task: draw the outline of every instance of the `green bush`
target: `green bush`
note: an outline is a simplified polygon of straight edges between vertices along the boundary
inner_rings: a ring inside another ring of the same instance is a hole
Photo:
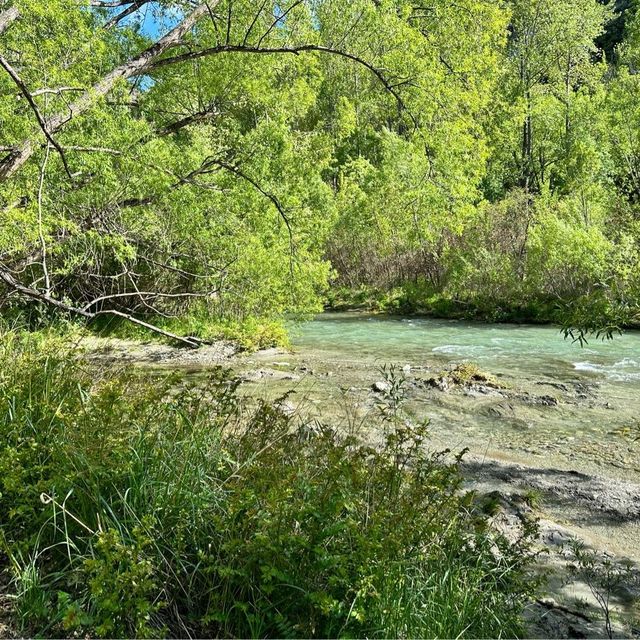
[[[513,544],[491,529],[471,495],[463,493],[457,464],[427,450],[424,430],[393,419],[384,421],[385,444],[373,448],[354,434],[340,434],[326,425],[294,423],[273,404],[243,404],[236,393],[238,382],[220,368],[200,387],[187,387],[175,378],[151,381],[122,370],[100,373],[60,346],[7,333],[0,354],[0,407],[0,539],[3,551],[11,561],[17,620],[29,634],[102,636],[369,637],[512,637],[520,632],[520,612],[534,585],[529,576],[532,525],[524,522],[522,537]]]

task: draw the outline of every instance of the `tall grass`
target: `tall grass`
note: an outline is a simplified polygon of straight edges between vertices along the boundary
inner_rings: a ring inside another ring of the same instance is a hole
[[[12,570],[16,620],[27,633],[53,636],[72,633],[91,636],[310,637],[512,637],[520,633],[520,611],[533,586],[528,576],[530,531],[526,525],[521,539],[511,544],[492,530],[471,497],[462,492],[458,467],[426,449],[423,431],[399,421],[386,425],[386,444],[374,449],[353,434],[341,435],[327,425],[299,425],[270,404],[246,407],[236,395],[237,382],[224,370],[214,370],[207,384],[180,390],[175,378],[151,381],[124,371],[99,372],[61,346],[14,334],[5,334],[0,355],[0,543]]]

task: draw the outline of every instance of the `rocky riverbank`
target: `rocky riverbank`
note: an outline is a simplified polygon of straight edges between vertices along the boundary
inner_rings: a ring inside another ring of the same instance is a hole
[[[181,370],[191,381],[206,380],[207,369],[221,364],[232,367],[242,381],[241,393],[273,399],[287,393],[281,409],[291,414],[310,416],[348,428],[376,413],[393,390],[408,420],[428,420],[433,449],[469,449],[462,466],[468,488],[496,499],[495,525],[514,532],[523,513],[540,518],[541,571],[549,571],[548,593],[530,606],[527,616],[531,637],[607,637],[602,608],[583,574],[569,570],[576,562],[569,549],[571,540],[578,540],[597,553],[601,561],[630,562],[631,571],[618,584],[607,587],[614,622],[613,631],[619,638],[640,635],[635,618],[640,590],[634,580],[640,568],[640,444],[625,432],[625,424],[632,424],[632,408],[622,406],[603,392],[598,382],[576,378],[559,380],[549,376],[521,379],[480,369],[471,363],[445,362],[436,358],[430,363],[405,362],[384,369],[366,359],[328,358],[326,353],[294,352],[272,349],[253,354],[239,353],[231,343],[222,342],[195,351],[110,340],[90,343],[92,357],[126,362],[162,370]],[[372,441],[379,436],[372,430]],[[581,424],[580,429],[566,427]]]

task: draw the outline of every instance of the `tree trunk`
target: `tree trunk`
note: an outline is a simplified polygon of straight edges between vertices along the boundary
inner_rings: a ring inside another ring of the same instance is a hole
[[[47,129],[50,134],[56,133],[71,119],[87,111],[100,98],[104,96],[112,90],[120,80],[127,79],[135,75],[139,75],[147,69],[155,59],[168,49],[180,43],[184,37],[207,12],[218,4],[219,0],[211,0],[198,6],[179,24],[157,42],[136,57],[113,70],[66,108],[64,113],[55,116],[46,122]],[[37,147],[35,136],[25,140],[0,162],[0,182],[5,181],[13,175],[31,158]],[[17,12],[11,9],[0,15],[0,34],[4,25]],[[6,19],[6,14],[12,14]]]

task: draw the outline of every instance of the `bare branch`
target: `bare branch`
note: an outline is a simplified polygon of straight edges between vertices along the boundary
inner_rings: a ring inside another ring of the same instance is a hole
[[[83,311],[87,311],[100,302],[107,300],[130,297],[136,297],[169,298],[210,297],[215,294],[217,290],[202,293],[196,292],[170,293],[143,291],[136,290],[135,292],[126,292],[101,296],[93,300],[82,308]]]
[[[212,265],[204,264],[205,268],[215,270],[217,274],[199,274],[192,272],[161,262],[155,260],[142,255],[138,255],[137,258],[144,261],[159,267],[178,274],[185,278],[204,279],[209,279],[220,274],[225,274],[227,270],[236,260],[235,258],[228,263],[221,267]],[[187,255],[181,254],[182,256],[193,260],[195,257]]]
[[[102,153],[119,156],[123,154],[123,152],[119,150],[114,149],[105,147],[88,147],[72,145],[72,146],[65,145],[63,148],[66,151],[73,151],[91,153]]]
[[[262,55],[287,54],[298,55],[305,52],[320,52],[345,58],[355,62],[367,68],[380,82],[384,87],[396,100],[400,108],[407,112],[416,125],[415,117],[407,110],[402,98],[391,81],[387,79],[384,73],[371,63],[356,55],[348,52],[321,45],[306,44],[289,47],[263,47],[239,45],[222,45],[208,48],[198,51],[193,51],[166,58],[159,59],[148,66],[147,71],[186,61],[223,53],[231,53],[235,52]]]
[[[214,107],[212,107],[187,116],[177,121],[171,123],[155,131],[155,135],[164,136],[175,133],[181,129],[193,124],[203,122],[214,118],[220,115],[220,112]]]
[[[115,8],[123,6],[130,4],[133,0],[90,0],[89,5],[94,7],[105,8]]]
[[[94,318],[103,315],[111,315],[125,319],[134,324],[137,324],[155,333],[162,335],[171,339],[182,343],[192,348],[197,348],[204,344],[207,344],[207,341],[199,339],[194,336],[183,337],[141,320],[130,314],[115,310],[104,310],[91,315]]]
[[[45,302],[55,307],[68,312],[70,311],[89,319],[94,315],[74,308],[56,299],[51,296],[30,287],[23,285],[17,280],[12,275],[4,265],[0,265],[0,279],[4,281],[12,290],[27,297]]]
[[[153,195],[142,198],[128,198],[120,201],[115,205],[119,208],[133,208],[141,206],[145,206],[153,203],[159,199],[160,195]]]
[[[209,190],[217,189],[216,185],[205,184],[195,181],[194,178],[205,173],[211,173],[210,169],[214,164],[213,162],[206,160],[201,166],[185,175],[181,176],[163,167],[153,164],[147,165],[150,167],[168,175],[176,179],[176,181],[168,186],[166,190],[171,191],[186,185],[190,185]],[[126,208],[144,206],[154,203],[161,197],[162,193],[155,193],[144,197],[136,198],[128,198],[115,204],[120,208]]]
[[[30,92],[20,77],[7,60],[0,54],[0,66],[2,66],[12,79],[26,99],[35,115],[39,125],[42,131],[49,142],[58,152],[62,160],[66,173],[73,180],[63,149],[53,137],[49,131],[47,124],[42,115]]]
[[[46,169],[51,147],[47,144],[44,158],[40,170],[37,199],[38,211],[38,231],[42,255],[42,265],[45,284],[45,291],[46,295],[50,295],[51,290],[51,286],[47,262],[47,249],[43,231],[42,212],[42,205],[44,184]]]
[[[142,7],[150,2],[152,0],[135,0],[131,2],[130,6],[111,18],[111,19],[104,24],[104,29],[108,30],[116,26],[124,19],[128,16],[134,13]]]
[[[259,18],[264,10],[268,0],[263,0],[262,4],[258,10],[255,14],[253,19],[249,27],[246,32],[242,42],[243,46],[247,44],[248,39],[253,29]]]
[[[230,41],[231,30],[232,18],[232,10],[233,0],[228,0],[227,24],[226,27],[226,36],[225,43],[228,45]]]
[[[263,33],[258,42],[256,46],[259,47],[266,38],[270,33],[280,22],[284,20],[289,13],[303,2],[305,0],[296,0],[288,9],[281,14],[277,16],[270,26],[267,31]]]
[[[290,220],[283,207],[275,195],[265,190],[253,179],[242,171],[238,167],[219,160],[210,160],[209,162],[217,165],[243,179],[253,186],[257,191],[270,200],[275,207],[284,222],[288,232],[290,249],[289,264],[291,275],[293,278],[293,257],[295,253],[295,246],[292,227]]]
[[[292,227],[288,216],[278,199],[271,193],[263,189],[256,181],[241,170],[236,166],[232,165],[220,160],[212,159],[207,162],[217,165],[250,183],[257,191],[270,200],[277,210],[284,222],[289,232],[290,238],[292,238]]]
[[[65,92],[81,92],[85,90],[83,87],[61,87],[57,88],[43,88],[35,91],[31,93],[32,97],[36,97],[41,95],[50,94],[54,94],[59,95]]]

